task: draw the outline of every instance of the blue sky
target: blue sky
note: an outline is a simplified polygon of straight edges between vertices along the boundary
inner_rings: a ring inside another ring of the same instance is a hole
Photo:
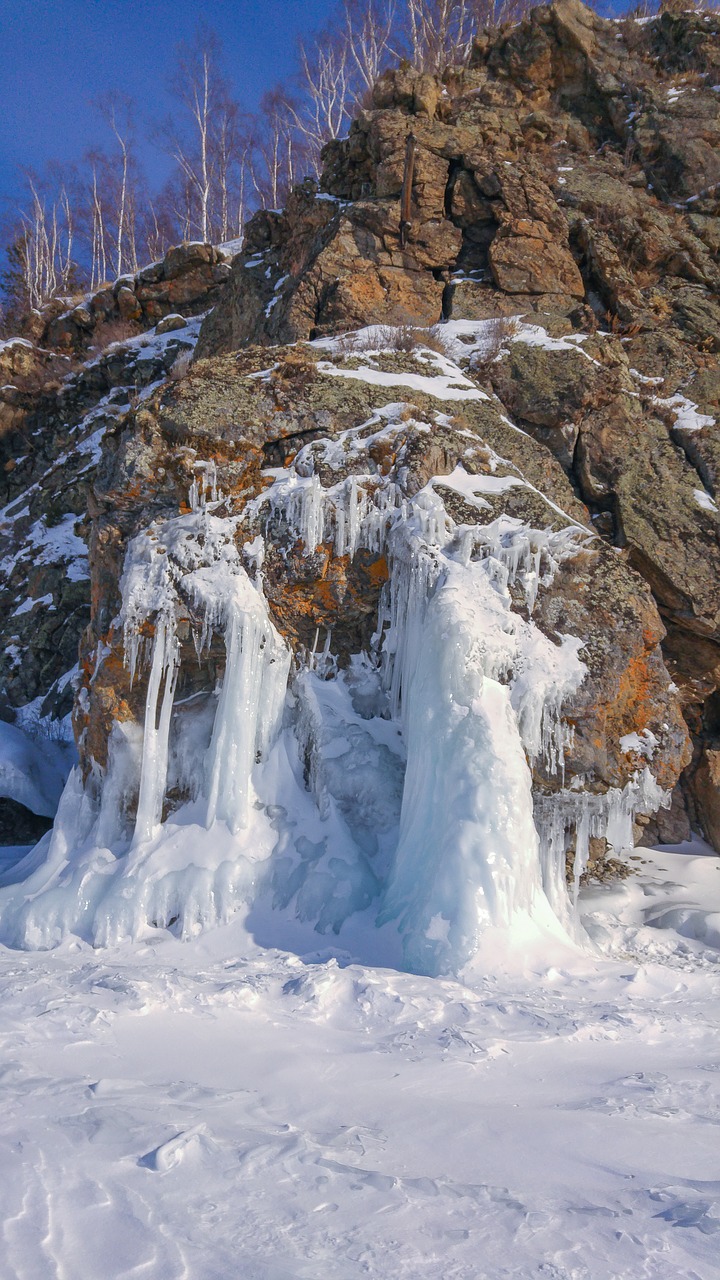
[[[167,114],[171,105],[164,88],[177,42],[191,38],[199,20],[203,20],[219,34],[225,51],[225,70],[242,105],[251,110],[267,88],[292,76],[295,38],[325,23],[334,6],[333,0],[214,0],[212,5],[189,0],[0,0],[0,197],[12,196],[17,187],[17,167],[26,163],[42,168],[48,160],[73,161],[95,142],[104,141],[103,126],[92,114],[91,99],[114,87],[138,100],[141,118],[147,122]],[[143,145],[143,162],[151,177],[164,175],[165,162],[151,145]]]
[[[94,115],[90,102],[109,89],[119,89],[138,101],[141,127],[168,114],[172,106],[165,87],[177,42],[190,39],[201,19],[219,34],[225,53],[225,71],[242,106],[253,110],[266,89],[293,76],[296,37],[325,24],[334,9],[334,0],[213,0],[212,4],[191,0],[0,0],[0,215],[18,188],[18,166],[29,165],[42,169],[49,160],[71,161],[80,158],[88,147],[105,141],[104,126]],[[140,156],[154,186],[168,171],[168,161],[145,139]],[[610,10],[622,8],[621,0],[608,0]]]

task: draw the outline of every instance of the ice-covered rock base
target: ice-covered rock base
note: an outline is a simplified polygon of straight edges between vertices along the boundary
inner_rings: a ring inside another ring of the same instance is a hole
[[[0,926],[5,942],[48,948],[71,932],[100,945],[169,928],[185,937],[262,900],[323,932],[338,932],[360,911],[397,932],[405,968],[429,974],[458,974],[477,952],[484,932],[501,929],[526,939],[533,930],[578,939],[573,904],[565,885],[565,829],[577,825],[576,881],[582,873],[589,835],[602,832],[618,847],[627,842],[633,812],[661,800],[650,774],[605,801],[564,790],[549,820],[535,816],[530,766],[537,760],[560,781],[569,734],[561,707],[584,679],[581,644],[569,635],[550,640],[533,622],[534,600],[565,558],[577,554],[589,534],[576,526],[538,531],[507,515],[469,527],[452,521],[433,481],[412,498],[379,477],[351,476],[326,489],[314,471],[312,453],[306,449],[240,516],[219,516],[215,472],[207,466],[192,488],[190,513],[153,525],[129,544],[122,586],[126,662],[134,679],[147,669],[144,726],[114,725],[106,774],[83,785],[77,772],[68,783],[53,830],[0,890]],[[244,525],[279,515],[309,553],[329,541],[338,555],[352,557],[361,548],[385,553],[390,568],[372,649],[338,672],[329,635],[323,651],[295,661],[273,622],[263,594],[263,538],[243,543]],[[214,692],[177,701],[176,682],[190,634],[193,658],[224,651],[224,674]],[[441,482],[479,509],[490,506],[484,498],[522,480],[469,474],[460,466]]]

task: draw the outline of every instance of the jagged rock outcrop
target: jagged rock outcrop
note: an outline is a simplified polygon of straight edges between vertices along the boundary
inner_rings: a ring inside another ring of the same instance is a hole
[[[445,315],[497,315],[499,301],[510,298],[513,308],[571,315],[586,300],[598,318],[653,328],[670,317],[697,347],[716,348],[718,268],[716,262],[720,109],[713,81],[719,20],[711,14],[662,15],[649,24],[603,21],[575,0],[561,0],[553,6],[536,8],[519,24],[477,41],[469,67],[450,69],[442,80],[406,70],[387,72],[375,88],[372,103],[352,125],[348,139],[326,147],[321,199],[308,188],[296,193],[283,214],[258,214],[249,227],[245,257],[236,262],[230,287],[201,337],[199,355],[255,341],[293,341],[367,321],[428,323]],[[399,243],[400,201],[407,134],[416,139],[411,225],[404,250]]]
[[[77,666],[78,642],[90,616],[90,581],[86,542],[89,528],[88,507],[103,434],[126,414],[131,402],[139,402],[166,377],[181,352],[191,353],[198,326],[196,320],[163,337],[143,336],[113,345],[57,382],[49,381],[38,391],[25,391],[19,420],[0,441],[3,468],[0,474],[0,625],[3,716],[12,720],[16,710],[33,703],[37,717],[66,715],[72,706],[73,690],[70,676]],[[30,361],[37,356],[37,348],[28,348]],[[51,353],[54,369],[63,370]]]
[[[147,266],[133,274],[128,274],[67,306],[67,300],[59,299],[32,313],[25,322],[23,336],[39,348],[83,355],[93,347],[97,349],[117,339],[116,329],[125,326],[138,332],[154,326],[168,316],[179,313],[186,319],[205,312],[218,297],[231,272],[232,252],[204,242],[186,242],[170,249],[162,260]]]

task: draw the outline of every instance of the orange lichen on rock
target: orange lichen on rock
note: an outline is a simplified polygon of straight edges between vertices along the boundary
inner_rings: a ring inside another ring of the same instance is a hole
[[[280,631],[296,645],[313,648],[318,630],[322,635],[332,632],[332,648],[342,662],[352,653],[366,649],[375,629],[381,588],[389,576],[386,557],[360,549],[352,560],[347,556],[335,556],[329,546],[320,547],[311,557],[304,556],[299,542],[290,557],[283,559],[272,548],[265,564],[264,588],[270,610]]]
[[[76,700],[73,725],[80,755],[80,762],[84,777],[88,777],[94,764],[103,768],[107,766],[109,738],[113,723],[132,721],[142,722],[145,698],[144,682],[138,680],[131,688],[130,674],[125,662],[122,647],[116,643],[106,652],[100,667],[95,670],[93,653],[85,651],[81,663],[83,675],[82,685],[86,691],[86,697]]]

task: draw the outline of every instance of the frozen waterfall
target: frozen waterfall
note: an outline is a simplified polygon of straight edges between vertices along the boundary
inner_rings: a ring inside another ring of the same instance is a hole
[[[538,836],[533,819],[531,776],[521,733],[521,718],[513,705],[513,681],[500,683],[522,661],[527,684],[542,680],[554,646],[537,632],[518,637],[520,620],[509,612],[506,618],[483,564],[449,565],[423,611],[415,600],[406,604],[418,636],[403,645],[403,724],[408,756],[398,848],[385,891],[380,922],[396,918],[403,937],[405,961],[411,969],[432,974],[457,972],[458,962],[473,955],[485,926],[508,928],[537,916],[546,925],[552,916],[543,890]],[[572,689],[582,678],[583,670],[572,648],[567,656],[566,688]],[[529,737],[534,745],[540,734],[531,723]]]
[[[473,525],[456,525],[441,499],[440,486],[454,488],[479,509],[521,478],[467,475],[460,466],[410,498],[391,480],[354,474],[328,487],[320,483],[309,446],[238,516],[215,515],[220,498],[214,466],[203,465],[191,491],[190,513],[154,523],[127,546],[120,618],[130,679],[147,672],[144,725],[116,724],[111,735],[107,771],[83,787],[76,773],[68,783],[54,829],[0,890],[0,937],[15,945],[52,946],[69,932],[99,943],[167,928],[189,934],[262,900],[319,930],[339,931],[360,911],[397,932],[405,966],[432,974],[457,974],[474,954],[485,929],[549,928],[567,937],[576,926],[565,882],[566,829],[577,827],[576,882],[582,871],[591,833],[625,843],[633,812],[660,799],[651,774],[605,800],[562,789],[564,754],[570,737],[561,708],[584,679],[581,644],[569,635],[551,641],[532,620],[537,593],[590,536],[578,526],[535,530],[508,514]],[[389,568],[371,654],[356,655],[344,672],[327,656],[303,671],[274,624],[263,592],[263,527],[278,516],[309,556],[321,543],[350,558],[361,548],[387,556]],[[185,664],[203,662],[211,652],[224,670],[217,687],[177,697]],[[533,803],[530,768],[536,760],[561,783],[557,801]],[[512,606],[519,591],[527,604],[523,613]]]
[[[207,760],[207,826],[211,826],[217,819],[225,820],[233,834],[247,826],[252,775],[256,760],[265,756],[277,733],[287,686],[290,653],[271,622],[262,598],[246,576],[236,578],[225,602],[227,620],[224,629],[226,664]]]

